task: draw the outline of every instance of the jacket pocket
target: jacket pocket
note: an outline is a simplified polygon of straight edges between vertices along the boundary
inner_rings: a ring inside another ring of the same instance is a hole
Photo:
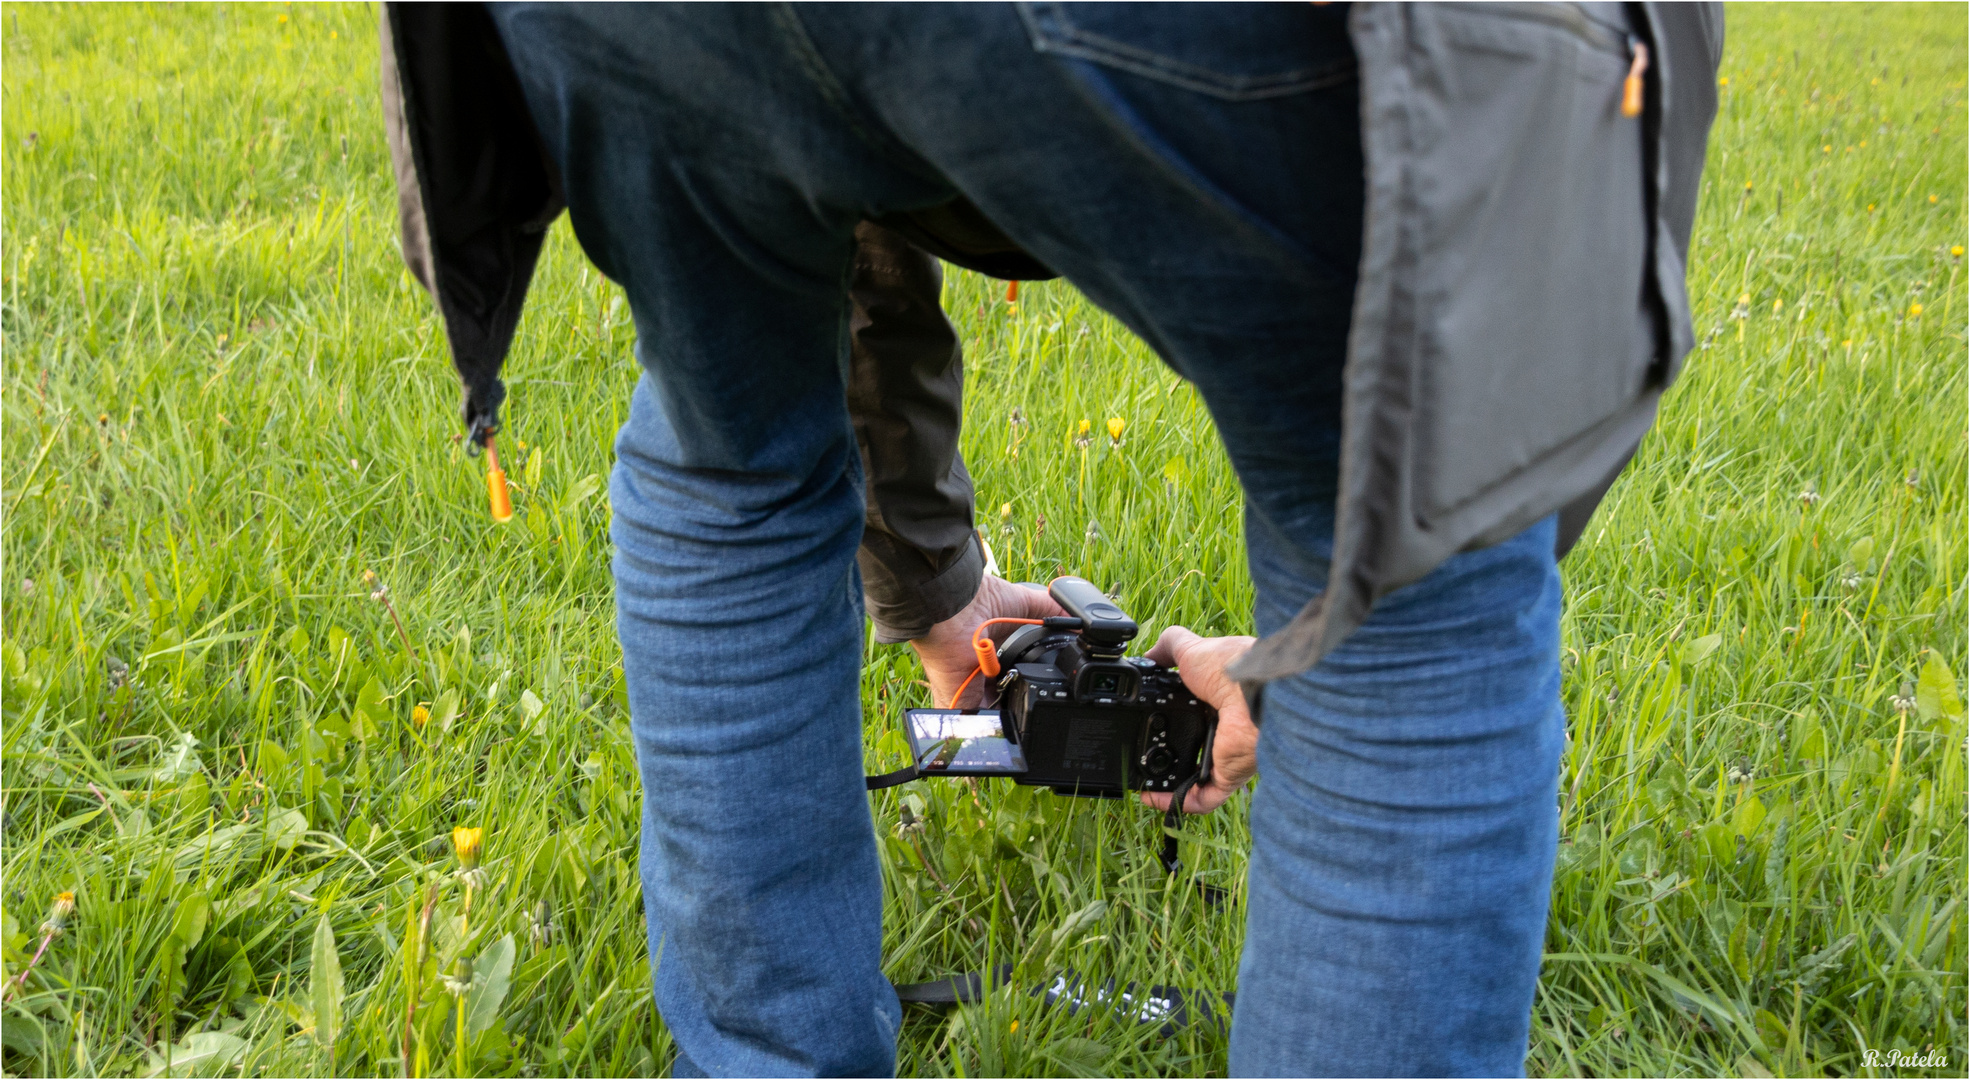
[[[1416,441],[1413,480],[1418,525],[1445,523],[1474,500],[1568,447],[1642,398],[1657,346],[1645,291],[1650,231],[1643,123],[1620,114],[1620,96],[1628,62],[1626,34],[1572,5],[1419,5],[1411,21],[1412,151],[1407,185],[1414,214],[1407,248],[1413,254]]]
[[[1225,100],[1242,101],[1283,96],[1339,84],[1355,77],[1355,63],[1344,32],[1321,32],[1323,20],[1340,25],[1345,13],[1302,3],[1035,3],[1018,5],[1036,51],[1077,58]]]

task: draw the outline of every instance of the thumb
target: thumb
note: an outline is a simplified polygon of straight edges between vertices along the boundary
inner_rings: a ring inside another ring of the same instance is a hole
[[[1153,662],[1166,667],[1181,666],[1180,657],[1202,638],[1182,625],[1173,625],[1163,630],[1156,643],[1145,656]]]

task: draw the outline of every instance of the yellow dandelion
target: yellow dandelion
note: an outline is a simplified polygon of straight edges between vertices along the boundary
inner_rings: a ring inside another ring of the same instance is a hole
[[[429,710],[426,705],[419,703],[412,708],[411,718],[414,724],[421,727],[427,724],[430,718]]]
[[[1112,441],[1120,441],[1126,426],[1126,421],[1120,417],[1110,417],[1105,426]]]
[[[1718,86],[1725,87],[1730,84],[1730,80],[1728,76],[1723,76],[1718,79]]]
[[[1748,305],[1751,300],[1751,296],[1748,292],[1744,292],[1739,296],[1737,303],[1740,305]]]
[[[1929,203],[1934,204],[1938,203],[1939,199],[1938,195],[1934,194],[1929,194],[1928,199]]]
[[[1829,144],[1823,145],[1823,153],[1830,153],[1832,146]]]
[[[284,23],[288,22],[288,16],[285,14],[280,14],[277,19],[277,23]]]
[[[41,948],[45,949],[49,941],[64,932],[68,920],[75,910],[75,895],[71,890],[58,893],[51,904],[47,918],[38,928],[44,936]],[[41,955],[37,952],[34,959],[38,961]],[[29,961],[29,967],[33,967],[33,961]]]
[[[1010,1032],[1016,1032],[1019,1026],[1019,1022],[1015,1020],[1011,1022],[1009,1029]]]
[[[469,828],[461,826],[452,830],[451,839],[455,852],[460,862],[468,871],[476,868],[479,862],[483,833],[483,828]]]
[[[1919,303],[1912,303],[1908,310],[1908,314],[1912,317],[1921,315],[1923,310],[1923,305]]]
[[[1962,245],[1953,245],[1950,249],[1950,256],[1960,258],[1965,254],[1965,247]]]
[[[1091,422],[1085,418],[1079,421],[1077,434],[1082,435],[1088,434],[1091,430]]]
[[[1755,184],[1751,181],[1747,180],[1743,188],[1747,191],[1751,191]]]
[[[1772,312],[1776,315],[1782,310],[1783,306],[1782,298],[1778,298],[1773,301],[1772,308]]]
[[[1004,502],[999,509],[999,515],[1002,520],[1009,518],[1012,512],[1013,507],[1011,502]]]
[[[1872,213],[1876,210],[1876,203],[1869,203],[1867,206],[1867,212]]]

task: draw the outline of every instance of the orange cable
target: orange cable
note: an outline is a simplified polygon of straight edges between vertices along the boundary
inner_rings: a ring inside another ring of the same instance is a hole
[[[953,696],[949,707],[956,708],[966,689],[979,674],[996,675],[999,670],[994,643],[988,638],[979,637],[986,627],[996,624],[1044,625],[1044,619],[1020,618],[994,618],[983,621],[974,629],[972,640],[974,651],[979,659],[979,665],[967,676]]]

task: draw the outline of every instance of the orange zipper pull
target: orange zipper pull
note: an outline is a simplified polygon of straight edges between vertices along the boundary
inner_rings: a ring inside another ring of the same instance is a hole
[[[504,523],[512,518],[513,512],[506,475],[499,464],[493,438],[488,436],[485,446],[488,461],[487,484],[489,495],[491,515],[496,522]]]
[[[1019,283],[1016,279],[1008,282],[1008,285],[1005,298],[1008,305],[1012,305],[1017,303],[1018,289]]]
[[[1632,63],[1624,83],[1621,107],[1623,117],[1632,118],[1640,116],[1644,107],[1644,89],[1643,76],[1649,65],[1649,54],[1647,45],[1635,40],[1632,45]]]

